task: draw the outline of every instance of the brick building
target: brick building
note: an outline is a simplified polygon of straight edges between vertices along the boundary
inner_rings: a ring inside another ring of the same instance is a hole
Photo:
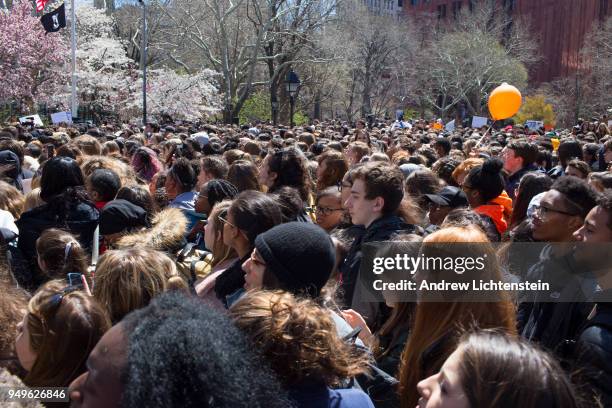
[[[546,82],[558,77],[569,76],[580,66],[579,54],[586,35],[594,24],[612,15],[612,0],[488,0],[498,4],[511,16],[519,15],[526,17],[531,26],[534,36],[539,39],[540,53],[543,58],[541,63],[530,72],[530,80],[535,83]],[[470,0],[404,0],[403,9],[404,13],[415,15],[422,13],[429,13],[435,18],[452,21],[464,8],[472,9],[477,6],[478,1]]]

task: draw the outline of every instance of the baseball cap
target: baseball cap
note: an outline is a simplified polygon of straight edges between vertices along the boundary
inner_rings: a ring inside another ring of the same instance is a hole
[[[452,186],[445,186],[439,193],[435,194],[425,194],[424,196],[430,201],[441,206],[449,206],[453,208],[462,207],[467,207],[468,203],[467,198],[464,193],[460,188]]]

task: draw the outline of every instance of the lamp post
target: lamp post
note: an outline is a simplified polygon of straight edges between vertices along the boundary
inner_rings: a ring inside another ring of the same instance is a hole
[[[143,13],[142,20],[142,37],[141,62],[141,66],[143,78],[142,94],[143,104],[143,126],[147,126],[147,99],[146,90],[147,82],[146,59],[147,37],[146,12],[146,6],[144,0],[138,0],[142,5]]]
[[[275,100],[271,102],[272,113],[272,117],[273,125],[277,125],[278,108],[278,104],[279,105],[277,100]]]
[[[287,75],[286,80],[286,89],[289,94],[290,98],[290,125],[292,129],[294,126],[294,117],[295,97],[297,94],[300,84],[299,78],[295,72],[291,69]]]

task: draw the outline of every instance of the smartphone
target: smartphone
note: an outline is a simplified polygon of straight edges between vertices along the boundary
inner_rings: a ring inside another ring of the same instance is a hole
[[[83,275],[80,273],[68,273],[67,276],[67,282],[69,286],[81,287],[82,288],[83,287],[83,283],[82,278],[83,280]]]
[[[46,147],[47,151],[47,157],[50,158],[54,157],[54,146],[52,144],[48,144]]]

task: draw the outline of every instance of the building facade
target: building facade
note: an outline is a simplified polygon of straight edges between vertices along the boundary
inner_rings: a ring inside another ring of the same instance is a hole
[[[374,13],[381,15],[394,15],[398,16],[402,14],[403,2],[405,0],[363,0],[368,9]]]
[[[484,1],[490,1],[501,7],[510,16],[525,16],[533,35],[538,41],[541,61],[530,73],[530,80],[535,83],[547,82],[556,78],[571,76],[581,65],[580,52],[583,47],[586,36],[595,24],[603,21],[612,15],[612,0],[479,0],[412,0],[405,0],[403,10],[405,14],[416,15],[427,13],[433,18],[451,21],[459,15],[465,9],[472,10]]]

